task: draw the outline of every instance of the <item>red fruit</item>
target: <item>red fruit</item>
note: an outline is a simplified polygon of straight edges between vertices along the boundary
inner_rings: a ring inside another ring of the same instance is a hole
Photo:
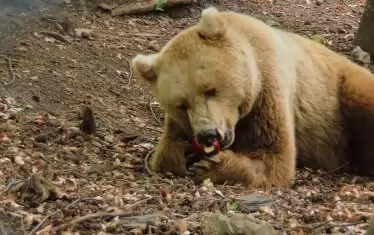
[[[198,143],[195,137],[193,138],[192,139],[192,144],[196,151],[202,153],[208,154],[210,153],[217,154],[220,150],[220,144],[218,140],[214,140],[213,145],[211,147],[207,147],[202,144]],[[213,150],[208,152],[206,151],[211,148],[213,148]]]
[[[213,143],[214,149],[213,153],[216,154],[220,151],[220,144],[218,140],[215,140]]]

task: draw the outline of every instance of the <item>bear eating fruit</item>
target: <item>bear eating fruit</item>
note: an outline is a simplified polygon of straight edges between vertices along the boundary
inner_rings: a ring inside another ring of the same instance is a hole
[[[154,90],[155,96],[166,112],[166,118],[164,132],[156,147],[150,163],[151,169],[160,172],[170,172],[182,176],[190,175],[197,183],[209,177],[213,183],[241,183],[248,186],[260,187],[271,186],[287,186],[295,176],[295,170],[297,165],[326,170],[333,170],[345,165],[344,169],[365,175],[372,175],[374,170],[374,77],[369,71],[326,47],[299,35],[271,27],[256,18],[230,11],[220,12],[213,6],[202,11],[200,22],[179,33],[166,44],[159,53],[148,55],[138,54],[132,61],[132,66],[136,76],[149,82]],[[186,156],[191,152],[191,145],[185,144],[192,139],[208,148],[216,143],[221,148],[213,154],[199,157],[189,167]]]

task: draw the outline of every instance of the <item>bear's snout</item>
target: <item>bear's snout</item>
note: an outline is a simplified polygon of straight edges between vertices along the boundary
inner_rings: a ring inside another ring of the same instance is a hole
[[[203,131],[202,131],[197,134],[196,137],[198,142],[203,144],[206,146],[212,146],[215,141],[221,141],[222,139],[222,137],[217,129],[208,129]]]

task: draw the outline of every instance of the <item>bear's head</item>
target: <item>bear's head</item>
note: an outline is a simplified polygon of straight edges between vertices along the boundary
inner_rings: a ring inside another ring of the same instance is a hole
[[[169,118],[173,120],[184,130],[187,135],[195,136],[200,143],[209,146],[216,140],[220,141],[221,148],[227,148],[234,142],[235,134],[235,127],[239,119],[247,115],[253,103],[253,96],[252,92],[256,78],[254,68],[254,59],[251,52],[251,48],[239,30],[233,30],[223,14],[211,6],[203,11],[199,23],[181,32],[168,42],[159,53],[148,55],[137,55],[132,61],[133,70],[137,77],[144,79],[151,84],[157,100],[164,108]]]

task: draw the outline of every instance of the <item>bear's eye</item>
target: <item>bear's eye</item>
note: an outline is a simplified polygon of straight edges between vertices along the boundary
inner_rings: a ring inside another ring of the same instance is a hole
[[[204,94],[207,98],[216,96],[216,89],[214,88],[207,90]]]
[[[182,105],[178,105],[177,108],[183,111],[186,111],[188,108],[188,106],[184,104],[180,104]]]

